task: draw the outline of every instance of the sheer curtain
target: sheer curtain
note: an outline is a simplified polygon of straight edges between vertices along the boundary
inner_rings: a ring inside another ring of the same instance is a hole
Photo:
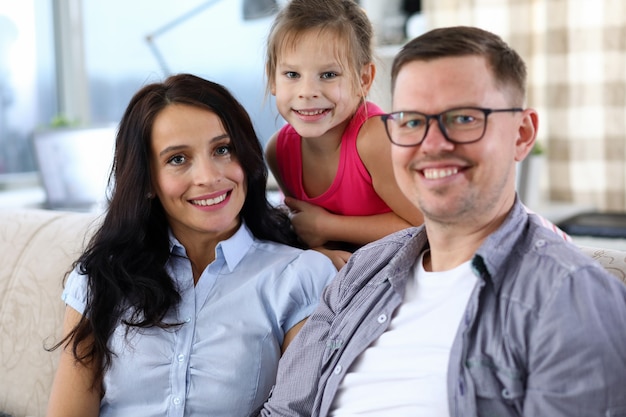
[[[528,106],[536,108],[540,114],[539,140],[547,151],[548,166],[541,184],[549,200],[593,206],[600,210],[626,211],[626,3],[618,0],[423,0],[423,12],[429,28],[456,25],[473,25],[495,32],[516,49],[527,62],[529,73]]]

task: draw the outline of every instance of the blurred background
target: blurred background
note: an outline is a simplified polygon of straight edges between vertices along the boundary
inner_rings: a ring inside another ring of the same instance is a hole
[[[265,96],[264,58],[266,36],[276,11],[285,4],[286,0],[0,0],[0,207],[28,205],[84,209],[102,196],[115,128],[131,96],[144,84],[160,80],[171,73],[190,72],[220,83],[230,89],[250,113],[261,141],[265,143],[271,134],[283,124],[271,98]],[[389,70],[393,57],[405,42],[431,28],[455,25],[474,25],[497,33],[523,56],[528,66],[528,106],[538,109],[540,116],[539,140],[532,156],[519,165],[518,192],[527,205],[555,222],[576,212],[595,211],[626,216],[626,2],[604,0],[358,0],[374,23],[378,71],[371,99],[390,111]],[[626,223],[620,232],[626,236]]]

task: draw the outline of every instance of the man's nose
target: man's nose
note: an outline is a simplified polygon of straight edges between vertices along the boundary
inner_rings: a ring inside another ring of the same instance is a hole
[[[429,118],[426,134],[420,146],[423,152],[431,153],[435,152],[439,152],[442,150],[448,150],[454,147],[454,144],[447,139],[446,133],[442,127],[441,122],[435,117],[430,119]]]

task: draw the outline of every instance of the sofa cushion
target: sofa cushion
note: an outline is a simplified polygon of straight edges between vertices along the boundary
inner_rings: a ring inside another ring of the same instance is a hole
[[[16,416],[44,416],[59,351],[50,353],[43,348],[57,341],[61,330],[64,305],[60,297],[65,276],[84,244],[87,230],[97,217],[93,214],[30,210],[0,210],[0,318],[0,410]]]

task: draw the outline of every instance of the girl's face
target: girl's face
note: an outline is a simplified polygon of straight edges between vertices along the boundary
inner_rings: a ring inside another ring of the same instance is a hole
[[[199,239],[223,240],[233,235],[240,225],[240,212],[245,201],[247,188],[244,171],[232,151],[231,140],[217,115],[207,110],[185,104],[174,104],[168,106],[157,115],[152,129],[150,159],[154,193],[159,199],[166,213],[170,227],[178,240],[184,245],[188,242]]]
[[[270,91],[275,96],[278,110],[285,120],[304,138],[319,138],[335,131],[343,132],[346,124],[356,111],[373,80],[374,69],[372,64],[365,65],[360,71],[360,80],[355,83],[354,76],[344,54],[340,54],[337,46],[340,41],[334,35],[314,30],[303,33],[281,50],[277,58],[275,81],[270,87]]]

